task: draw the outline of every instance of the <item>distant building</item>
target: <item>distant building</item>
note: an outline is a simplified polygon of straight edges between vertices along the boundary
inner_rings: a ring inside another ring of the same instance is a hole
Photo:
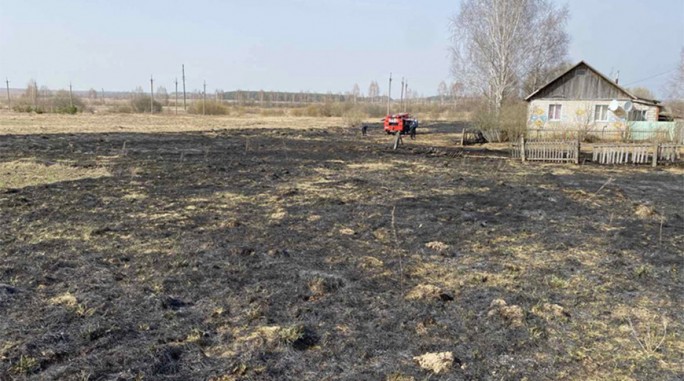
[[[616,130],[621,131],[625,129],[630,122],[659,122],[661,111],[661,106],[659,101],[640,98],[634,95],[583,61],[577,64],[530,95],[525,100],[529,103],[528,112],[528,128],[535,129],[557,129]],[[619,108],[614,107],[619,104]]]

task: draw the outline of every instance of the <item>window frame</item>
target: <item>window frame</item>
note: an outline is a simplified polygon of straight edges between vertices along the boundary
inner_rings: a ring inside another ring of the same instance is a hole
[[[608,122],[609,120],[608,111],[609,113],[609,105],[603,104],[596,104],[594,110],[594,121],[597,122]],[[597,117],[597,113],[598,115],[600,117]],[[598,111],[601,110],[601,112]],[[599,118],[602,117],[604,118]]]
[[[629,114],[629,120],[638,122],[643,121],[647,121],[647,110],[641,110],[633,109]],[[636,118],[638,114],[639,118]]]
[[[549,104],[548,109],[548,119],[550,122],[555,121],[562,121],[563,105],[559,103],[552,103],[554,104]],[[552,112],[552,108],[553,110],[555,112]],[[556,117],[557,114],[557,119]]]

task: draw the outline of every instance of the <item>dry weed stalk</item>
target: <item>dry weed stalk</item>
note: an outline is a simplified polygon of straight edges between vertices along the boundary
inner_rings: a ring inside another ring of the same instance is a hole
[[[590,199],[595,197],[607,186],[611,184],[614,180],[612,177],[608,179],[590,198]]]
[[[633,335],[635,339],[644,352],[648,355],[653,354],[658,351],[664,342],[666,338],[667,334],[667,320],[664,316],[662,319],[663,330],[662,337],[659,338],[656,331],[651,332],[651,324],[646,324],[646,332],[644,337],[640,338],[632,322],[631,318],[628,317],[628,321]]]

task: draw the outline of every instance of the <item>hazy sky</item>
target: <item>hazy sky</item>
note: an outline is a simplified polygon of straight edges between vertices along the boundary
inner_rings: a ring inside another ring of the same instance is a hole
[[[209,93],[218,88],[229,90],[234,89],[335,92],[349,91],[357,82],[365,94],[372,79],[380,82],[382,93],[387,91],[386,79],[390,71],[397,77],[407,76],[411,87],[426,95],[434,94],[441,79],[451,81],[449,70],[449,19],[459,8],[458,0],[213,0],[176,1],[170,0],[59,0],[0,0],[0,77],[9,77],[12,87],[23,87],[31,77],[51,88],[64,88],[71,81],[76,89],[132,90],[137,86],[149,86],[149,75],[153,74],[158,84],[172,91],[174,78],[179,77],[181,64],[185,63],[189,91],[201,88],[203,79],[207,81]],[[584,60],[606,74],[620,70],[623,85],[647,86],[660,95],[668,75],[648,78],[675,69],[684,40],[684,0],[568,0],[571,12],[568,30],[572,39],[570,57],[573,62]]]

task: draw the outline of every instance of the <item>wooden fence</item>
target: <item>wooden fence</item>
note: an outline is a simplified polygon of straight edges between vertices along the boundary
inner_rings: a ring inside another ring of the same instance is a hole
[[[592,161],[601,164],[626,164],[630,163],[635,164],[645,164],[653,162],[654,154],[657,150],[657,144],[638,144],[617,143],[613,144],[598,144],[593,146]]]
[[[523,162],[528,161],[539,161],[563,163],[567,162],[579,164],[580,144],[578,140],[539,141],[527,141],[523,137],[516,143],[512,144],[512,157],[521,159]]]
[[[674,162],[680,159],[680,146],[673,143],[654,144],[634,143],[617,143],[613,144],[602,144],[594,145],[593,150],[592,161],[602,164],[646,164],[650,163],[655,167],[660,162]]]
[[[681,150],[682,146],[675,143],[610,143],[606,144],[592,144],[592,161],[599,164],[609,165],[622,164],[650,164],[655,167],[658,163],[673,162],[681,160]],[[562,163],[572,163],[579,164],[581,143],[577,140],[539,141],[528,141],[522,137],[518,142],[512,144],[512,157],[526,161],[538,161]]]
[[[677,144],[669,143],[659,144],[658,155],[658,161],[673,162],[681,160],[681,146]]]

